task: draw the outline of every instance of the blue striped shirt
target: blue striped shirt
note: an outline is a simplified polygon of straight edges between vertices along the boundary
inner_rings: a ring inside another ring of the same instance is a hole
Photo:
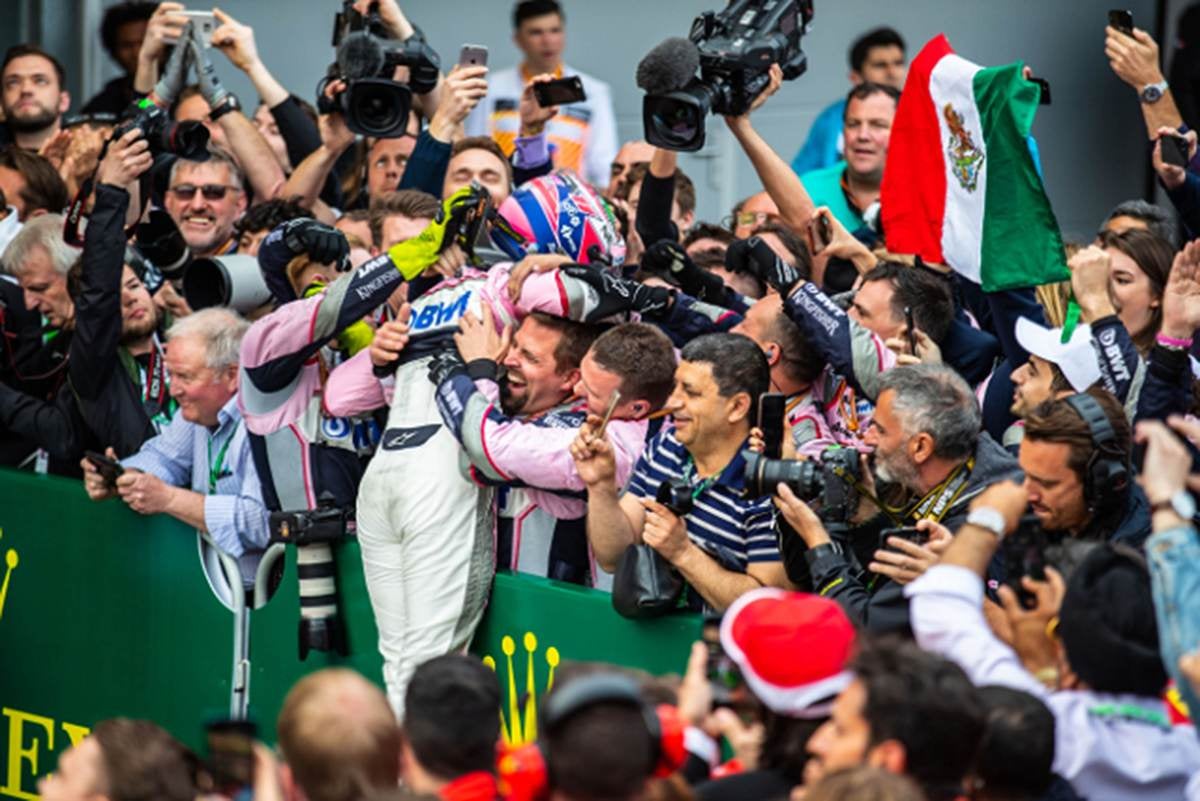
[[[260,482],[251,452],[250,441],[234,395],[219,412],[216,431],[186,420],[178,413],[160,434],[145,442],[139,452],[121,461],[125,467],[151,473],[172,486],[186,487],[204,496],[205,530],[221,550],[239,559],[245,578],[248,569],[253,579],[253,560],[268,544],[268,512],[262,498]],[[216,493],[209,494],[210,457],[217,462],[223,450],[224,454],[216,480]]]
[[[739,452],[713,483],[695,497],[693,509],[685,518],[687,533],[692,541],[728,570],[745,573],[749,563],[781,561],[774,526],[774,511],[769,498],[743,499],[745,458]],[[683,480],[690,456],[684,446],[674,437],[674,425],[665,425],[650,441],[634,469],[625,491],[637,498],[655,499],[660,484],[668,480]],[[697,484],[693,474],[692,485]]]

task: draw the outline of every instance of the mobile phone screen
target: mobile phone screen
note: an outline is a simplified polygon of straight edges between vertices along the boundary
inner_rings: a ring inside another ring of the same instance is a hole
[[[1132,14],[1129,10],[1113,9],[1108,12],[1109,25],[1126,35],[1132,36],[1133,24],[1133,19]]]

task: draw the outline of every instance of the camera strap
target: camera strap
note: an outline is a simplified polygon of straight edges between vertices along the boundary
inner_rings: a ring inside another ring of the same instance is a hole
[[[942,482],[915,503],[907,508],[888,505],[881,500],[850,473],[839,467],[834,467],[833,472],[841,479],[851,486],[859,495],[875,504],[894,526],[903,527],[908,523],[928,519],[940,522],[965,490],[974,466],[974,456],[961,464]]]
[[[908,509],[903,517],[916,521],[929,519],[940,522],[964,491],[969,480],[974,464],[974,457],[970,457],[965,463],[959,465],[946,479]]]

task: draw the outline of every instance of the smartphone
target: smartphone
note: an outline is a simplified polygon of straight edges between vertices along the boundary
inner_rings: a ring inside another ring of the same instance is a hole
[[[724,651],[720,639],[721,615],[709,613],[704,616],[702,626],[702,639],[707,650],[706,673],[711,689],[714,708],[723,707],[733,707],[736,703],[737,692],[744,683],[740,671]]]
[[[1189,161],[1188,154],[1188,143],[1185,137],[1173,134],[1166,134],[1160,137],[1162,159],[1165,164],[1182,168],[1186,168]]]
[[[898,528],[888,528],[880,532],[879,538],[878,549],[901,553],[899,549],[890,545],[887,540],[891,537],[899,537],[918,545],[925,545],[929,538],[929,532],[912,527],[902,527]]]
[[[1014,590],[1023,608],[1030,609],[1036,607],[1036,597],[1023,587],[1021,580],[1027,576],[1039,581],[1045,581],[1046,551],[1046,538],[1036,515],[1025,515],[1017,528],[1012,534],[1005,538],[1001,546],[1005,575],[1005,583]]]
[[[604,437],[606,427],[621,399],[621,394],[618,390],[614,390],[610,399],[608,406],[602,419],[599,427],[592,437],[596,438]]]
[[[810,224],[810,228],[813,241],[813,253],[818,253],[825,249],[830,243],[832,239],[832,230],[828,219],[825,214],[821,214]]]
[[[586,96],[581,79],[577,75],[533,84],[533,90],[536,101],[541,107],[557,106],[580,102],[586,100]]]
[[[482,45],[464,44],[461,49],[458,64],[463,67],[486,67],[488,63],[488,48]]]
[[[1049,82],[1046,79],[1033,76],[1030,76],[1029,81],[1038,85],[1040,92],[1039,105],[1051,105],[1051,91]]]
[[[904,311],[906,328],[905,333],[911,356],[918,356],[914,317],[911,307],[905,306]]]
[[[123,465],[118,461],[112,459],[105,455],[92,451],[86,451],[85,456],[110,487],[115,487],[117,480],[125,471]]]
[[[257,735],[257,726],[253,721],[228,719],[215,721],[206,725],[206,737],[208,752],[207,766],[217,790],[233,796],[239,789],[252,787],[254,776],[254,745]]]
[[[780,393],[764,393],[759,399],[757,414],[757,425],[763,433],[764,445],[764,456],[773,459],[781,459],[783,438],[785,431],[786,395]]]
[[[197,40],[204,47],[209,49],[212,45],[212,35],[218,25],[211,10],[207,11],[200,11],[184,10],[177,13],[188,18],[192,22],[194,34]],[[169,44],[177,44],[177,37],[165,37],[164,41]]]
[[[1110,26],[1124,34],[1131,37],[1133,36],[1133,19],[1132,14],[1129,10],[1113,9],[1108,12],[1108,20]]]

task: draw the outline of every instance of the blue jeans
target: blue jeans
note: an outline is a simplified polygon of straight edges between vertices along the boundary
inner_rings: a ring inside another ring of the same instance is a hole
[[[1161,654],[1166,667],[1188,707],[1194,725],[1200,729],[1200,696],[1178,669],[1179,657],[1200,647],[1200,536],[1193,526],[1182,526],[1155,534],[1145,544],[1151,572]]]

